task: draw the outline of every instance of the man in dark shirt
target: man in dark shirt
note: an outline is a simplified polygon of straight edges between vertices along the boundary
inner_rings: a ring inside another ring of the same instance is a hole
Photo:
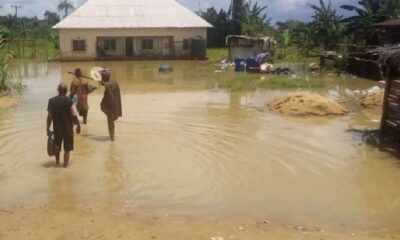
[[[100,72],[102,79],[101,83],[105,88],[104,94],[103,98],[101,102],[101,110],[107,115],[108,128],[111,141],[114,141],[114,137],[115,127],[114,123],[118,118],[122,116],[122,110],[120,90],[119,86],[117,82],[111,79],[111,71],[106,69]]]
[[[67,86],[64,84],[58,84],[58,91],[59,95],[50,99],[48,103],[47,131],[47,135],[50,136],[53,134],[50,130],[51,123],[53,123],[54,138],[55,146],[55,151],[56,163],[59,164],[59,161],[62,142],[65,154],[64,152],[64,162],[63,166],[66,168],[68,166],[70,153],[73,149],[73,123],[77,124],[77,128],[76,130],[79,135],[80,131],[80,125],[77,117],[77,113],[76,108],[71,99],[66,96],[67,90]]]

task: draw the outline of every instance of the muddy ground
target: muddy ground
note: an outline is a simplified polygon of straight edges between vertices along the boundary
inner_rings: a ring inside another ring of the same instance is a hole
[[[280,240],[295,239],[312,239],[319,240],[323,239],[358,240],[376,239],[381,240],[397,239],[398,233],[384,229],[377,231],[352,232],[347,230],[331,230],[323,229],[317,226],[285,225],[273,222],[267,219],[216,219],[204,217],[165,216],[146,216],[117,212],[105,209],[94,211],[90,209],[83,210],[71,209],[56,209],[46,206],[32,209],[21,208],[10,210],[0,210],[0,240],[18,240],[25,239],[36,240],[51,239],[66,240],[91,239],[96,240],[109,239],[151,239],[176,240],[180,239],[191,240],[209,240],[244,239],[249,240],[272,239]]]

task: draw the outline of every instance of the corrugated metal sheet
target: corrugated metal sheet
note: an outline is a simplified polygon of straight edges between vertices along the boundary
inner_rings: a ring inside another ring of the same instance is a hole
[[[89,29],[122,28],[174,28],[213,27],[199,16],[181,5],[174,0],[89,0],[66,18],[53,27],[57,29]]]
[[[394,19],[390,20],[374,24],[370,25],[373,27],[399,27],[400,25],[400,19]]]

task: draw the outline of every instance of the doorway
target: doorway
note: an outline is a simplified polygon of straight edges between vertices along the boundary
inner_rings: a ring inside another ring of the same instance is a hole
[[[126,37],[125,42],[125,46],[126,56],[133,56],[134,49],[133,48],[133,37]]]

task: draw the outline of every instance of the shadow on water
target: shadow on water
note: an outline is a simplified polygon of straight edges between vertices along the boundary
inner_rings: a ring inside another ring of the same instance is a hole
[[[378,129],[376,130],[369,130],[357,131],[353,131],[358,136],[361,138],[362,142],[371,147],[379,151],[390,154],[392,157],[396,159],[398,164],[397,164],[400,168],[400,150],[398,144],[391,141],[383,140],[380,139],[380,130]]]
[[[43,167],[46,168],[62,168],[62,164],[56,164],[55,159],[52,161],[48,161],[40,165]]]
[[[108,136],[89,136],[89,138],[95,141],[100,142],[105,142],[110,141],[110,137]]]

